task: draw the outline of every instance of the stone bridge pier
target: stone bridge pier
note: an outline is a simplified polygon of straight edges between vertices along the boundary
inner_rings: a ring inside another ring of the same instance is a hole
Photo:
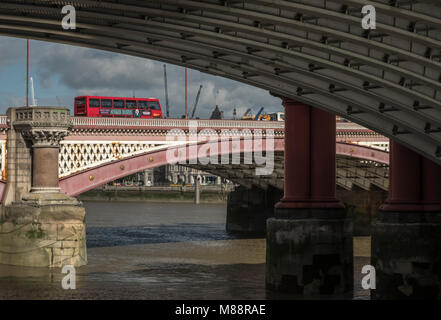
[[[376,270],[376,290],[372,290],[372,297],[378,299],[405,299],[409,298],[418,299],[441,299],[441,166],[425,158],[411,150],[395,142],[391,142],[390,161],[390,183],[388,200],[380,207],[376,222],[373,226],[372,241],[372,263]]]
[[[7,112],[10,122],[10,129],[8,133],[8,144],[7,185],[2,206],[2,215],[0,223],[0,264],[37,267],[60,267],[64,265],[80,266],[87,263],[85,228],[85,210],[79,201],[60,192],[58,174],[58,164],[60,141],[69,134],[72,124],[69,109],[65,108],[39,107],[25,108],[9,108]]]
[[[255,235],[262,236],[266,234],[266,219],[274,217],[274,205],[279,201],[282,196],[282,191],[271,186],[266,190],[260,188],[254,187],[250,189],[240,186],[228,195],[227,210],[227,214],[226,229],[228,233]]]
[[[353,257],[351,224],[346,221],[344,204],[336,199],[336,125],[335,116],[328,113],[286,98],[282,98],[285,114],[285,163],[284,196],[275,206],[275,217],[267,220],[266,284],[269,289],[310,297],[317,297],[329,295],[335,295],[352,292],[353,284]]]

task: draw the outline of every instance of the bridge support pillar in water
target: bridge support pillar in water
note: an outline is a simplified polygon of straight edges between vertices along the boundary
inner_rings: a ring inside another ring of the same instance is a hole
[[[196,176],[194,183],[195,187],[195,204],[200,204],[200,184],[199,177]]]
[[[285,109],[285,167],[284,196],[275,207],[275,217],[267,220],[267,244],[266,283],[268,289],[314,298],[330,295],[339,295],[353,290],[353,257],[351,224],[346,221],[344,205],[336,197],[336,121],[333,115],[286,98],[282,98]]]
[[[35,267],[60,267],[64,265],[80,266],[87,263],[85,229],[85,209],[78,200],[61,193],[58,183],[58,162],[60,142],[69,132],[72,126],[69,109],[63,108],[39,107],[30,108],[12,108],[8,110],[11,128],[8,134],[8,152],[6,200],[2,208],[2,218],[0,222],[0,264]]]
[[[403,146],[395,142],[391,142],[390,161],[390,183],[388,199],[380,208],[376,221],[373,225],[372,242],[372,263],[376,270],[376,289],[372,291],[372,298],[377,299],[404,299],[441,298],[441,174],[441,166],[438,165]]]
[[[255,235],[266,235],[266,222],[268,218],[274,217],[274,206],[277,201],[279,201],[283,192],[275,188],[270,187],[266,190],[254,187],[250,189],[240,186],[228,195],[227,210],[226,229],[228,233]]]

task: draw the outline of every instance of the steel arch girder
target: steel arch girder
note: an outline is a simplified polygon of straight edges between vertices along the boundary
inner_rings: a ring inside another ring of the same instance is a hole
[[[210,60],[210,57],[204,57],[202,56],[198,53],[187,53],[187,54],[196,56],[197,57],[203,59]],[[393,122],[401,127],[407,129],[405,124],[404,123],[400,123],[398,119]],[[81,38],[85,38],[87,39],[91,36],[83,35],[76,35],[74,34],[73,36]],[[246,70],[247,69],[253,69],[250,67],[242,65],[242,69]],[[349,100],[347,100],[347,103],[351,105],[355,105],[356,103]],[[274,77],[276,76],[265,71],[265,74],[271,76],[269,77]],[[370,108],[370,110],[379,114],[381,113],[372,108]],[[423,117],[425,121],[431,121],[431,119],[427,117]],[[282,79],[280,80],[287,81],[295,81],[292,79]],[[221,62],[224,64],[228,63],[228,61],[217,61],[216,59],[216,62]],[[114,41],[124,42],[124,40],[122,39],[118,39]],[[329,92],[322,92],[325,90],[320,90],[322,91],[321,93],[326,95]],[[369,109],[369,107],[360,108],[363,109]],[[128,45],[133,45],[133,43],[129,43]],[[339,97],[340,99],[344,99],[344,97]],[[262,73],[262,71],[258,71],[258,73]],[[233,63],[229,63],[233,65],[235,64]],[[359,91],[363,91],[360,88]],[[422,128],[420,128],[420,131],[422,131]],[[358,106],[361,107],[360,103]],[[316,74],[315,74],[317,76],[321,76]],[[317,89],[314,90],[317,91]],[[100,37],[95,37],[98,38]],[[400,104],[395,104],[398,105]],[[412,127],[407,127],[410,128]]]
[[[391,103],[393,107],[402,108],[402,103],[398,102],[388,101],[385,102],[390,103]],[[425,116],[420,112],[421,113],[420,117],[424,117],[430,123],[432,116],[433,115],[429,115]],[[407,107],[408,112],[409,111],[413,110],[411,106]],[[253,59],[258,59],[258,57],[256,56],[254,56]],[[362,89],[358,89],[359,91],[363,91]],[[124,41],[122,39],[118,41]],[[380,99],[381,99],[381,97],[377,97]],[[417,115],[420,113],[416,113]],[[319,76],[321,75],[316,75]],[[115,30],[117,30],[116,28]],[[132,32],[134,32],[133,30]],[[432,101],[433,103],[433,100]]]
[[[257,80],[252,82],[250,81],[248,81],[248,83],[257,83],[261,80]],[[233,75],[235,76],[229,76],[237,80],[238,79],[237,75]],[[357,119],[359,117],[353,116],[353,119]],[[300,98],[296,97],[298,100],[302,100]],[[217,70],[216,72],[213,73],[218,74]],[[329,109],[332,109],[332,107],[329,107]],[[243,81],[241,82],[246,82],[246,81],[241,80]],[[261,87],[263,86],[261,85],[260,85]],[[341,115],[341,110],[340,113]],[[364,122],[366,122],[365,120]],[[432,149],[433,151],[433,148]]]
[[[88,2],[84,2],[87,3],[91,3],[93,1],[86,1]],[[399,104],[395,104],[399,106],[401,104],[397,103]],[[102,3],[103,2],[100,2],[100,6]],[[127,6],[126,5],[126,7],[127,7]]]
[[[281,95],[295,99],[301,102],[309,104],[324,110],[338,114],[391,138],[401,143],[431,159],[436,162],[441,164],[440,159],[435,155],[438,145],[426,141],[420,138],[416,135],[407,134],[395,137],[392,133],[392,126],[389,121],[381,121],[377,118],[367,119],[362,118],[358,115],[347,115],[344,105],[340,108],[315,101],[311,99],[300,96],[300,97],[293,93],[295,89],[288,90],[272,85],[267,85],[261,82],[244,79],[240,76],[229,74],[213,68],[208,69],[196,65],[186,64],[181,61],[150,54],[130,51],[121,49],[88,43],[73,42],[52,38],[51,41],[68,44],[76,45],[81,44],[82,46],[89,47],[131,55],[158,60],[174,64],[183,66],[187,65],[202,72],[218,75],[275,92]],[[0,34],[25,37],[25,35],[1,32]],[[33,38],[40,40],[47,40],[46,38],[33,36]],[[280,84],[281,87],[286,84]]]
[[[313,62],[330,70],[337,70],[341,73],[367,80],[374,83],[379,83],[386,88],[392,88],[399,91],[404,95],[413,98],[417,97],[422,101],[430,105],[439,107],[441,111],[441,103],[435,99],[428,96],[417,91],[406,88],[395,83],[370,74],[347,67],[343,67],[338,63],[318,57],[278,47],[270,44],[258,42],[242,38],[237,38],[222,34],[218,34],[205,30],[178,25],[173,26],[162,23],[159,29],[163,28],[176,32],[176,28],[180,31],[186,31],[190,34],[196,33],[203,37],[217,37],[219,41],[227,42],[228,41],[243,45],[246,41],[250,46],[259,47],[263,51],[268,50],[275,54],[282,54],[286,56],[291,56],[292,59],[301,59],[309,62],[313,61]],[[427,80],[438,88],[438,82],[427,79]],[[147,21],[145,24],[158,24],[158,22]],[[400,106],[400,103],[396,103],[395,106]],[[134,18],[125,18],[134,20]],[[405,74],[409,75],[409,71]],[[121,19],[123,17],[116,17]],[[139,18],[137,21],[139,24]],[[256,60],[258,57],[254,57]],[[335,78],[339,78],[337,75]],[[421,77],[416,78],[421,79]]]

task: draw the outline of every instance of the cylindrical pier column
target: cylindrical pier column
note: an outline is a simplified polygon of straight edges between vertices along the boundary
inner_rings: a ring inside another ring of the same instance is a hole
[[[422,174],[422,157],[411,150],[391,140],[390,148],[389,196],[385,203],[380,208],[381,211],[417,211],[422,210],[421,204],[421,198],[422,186],[421,182]]]
[[[196,177],[195,182],[195,204],[200,204],[200,184],[199,179],[200,178]]]
[[[308,201],[310,194],[310,114],[310,110],[309,106],[297,102],[289,99],[284,99],[283,104],[285,108],[285,152],[284,154],[285,164],[290,164],[289,166],[285,165],[284,196],[281,201],[277,206],[281,208],[287,207],[291,207],[293,203]]]
[[[441,212],[441,166],[428,159],[423,158],[423,162],[422,175],[424,184],[422,197],[424,207],[426,212]]]
[[[33,146],[33,160],[32,181],[32,185],[31,192],[59,192],[58,164],[59,147],[55,146],[39,145],[37,144]]]
[[[309,209],[325,209],[329,208],[340,209],[344,208],[343,204],[336,197],[336,120],[334,115],[298,102],[294,100],[283,98],[283,105],[285,109],[285,164],[284,197],[275,205],[281,215],[294,214],[299,218],[313,212]],[[303,209],[301,210],[282,210],[284,209]]]
[[[335,115],[329,113],[315,108],[311,108],[311,142],[310,149],[311,169],[310,173],[311,177],[311,190],[310,197],[313,203],[326,205],[324,207],[341,207],[342,205],[336,198],[336,119]]]
[[[58,174],[60,141],[64,139],[69,133],[72,127],[72,122],[69,113],[69,109],[63,108],[39,107],[33,107],[31,108],[18,108],[16,114],[17,119],[14,122],[14,128],[22,133],[23,137],[32,144],[32,172],[31,193],[60,193]]]
[[[352,236],[350,226],[345,220],[345,211],[343,203],[336,199],[336,117],[326,112],[281,96],[285,110],[285,183],[284,197],[275,206],[275,218],[267,220],[267,252],[266,277],[267,289],[289,292],[303,296],[316,297],[351,292],[353,280]]]

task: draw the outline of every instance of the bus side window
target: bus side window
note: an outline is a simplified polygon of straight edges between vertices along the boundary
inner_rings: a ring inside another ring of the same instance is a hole
[[[90,107],[99,108],[100,106],[100,100],[98,99],[89,99],[89,105]]]
[[[113,102],[114,104],[114,108],[124,108],[124,100],[115,100]]]
[[[136,109],[137,107],[137,105],[136,100],[126,100],[126,108]]]
[[[86,103],[86,99],[84,98],[79,98],[77,99],[76,100],[76,105],[84,105]]]
[[[147,101],[141,101],[143,100],[139,101],[138,102],[138,108],[141,109],[148,109],[148,105]]]
[[[160,106],[158,102],[156,101],[149,101],[149,108],[152,110],[160,110]]]
[[[108,99],[104,99],[102,100],[101,101],[101,107],[104,108],[112,108],[112,100]]]

